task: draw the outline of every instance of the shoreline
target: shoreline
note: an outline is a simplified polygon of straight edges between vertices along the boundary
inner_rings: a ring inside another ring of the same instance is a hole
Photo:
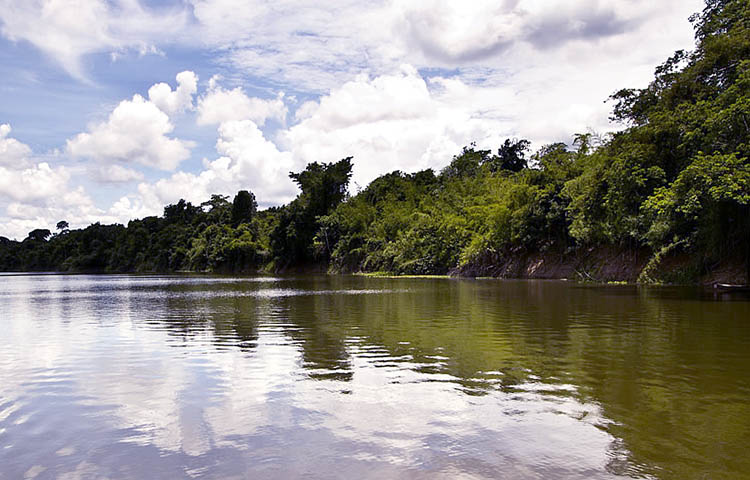
[[[660,281],[642,282],[631,278],[625,279],[613,277],[603,278],[598,278],[588,275],[584,272],[576,276],[558,276],[550,275],[548,269],[541,272],[534,271],[529,274],[520,276],[498,275],[469,275],[464,273],[454,272],[447,274],[401,274],[389,272],[296,272],[292,271],[280,272],[234,272],[188,271],[144,271],[140,272],[104,271],[66,271],[54,272],[46,271],[42,272],[28,271],[0,272],[0,277],[45,276],[88,275],[98,276],[113,275],[150,276],[156,275],[175,276],[259,277],[288,276],[350,276],[381,279],[413,279],[436,280],[510,280],[555,281],[606,286],[638,286],[695,287],[712,288],[718,284],[724,284],[742,286],[749,285],[743,280],[738,278],[733,274],[725,276],[715,272],[702,277],[697,281]]]

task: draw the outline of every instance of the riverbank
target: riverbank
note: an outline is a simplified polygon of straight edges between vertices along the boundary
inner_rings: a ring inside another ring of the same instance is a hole
[[[577,250],[571,253],[549,252],[517,252],[502,254],[487,254],[451,271],[452,275],[468,277],[487,277],[525,279],[566,279],[604,283],[617,282],[640,283],[709,285],[716,283],[743,284],[748,283],[747,272],[744,260],[739,258],[729,259],[713,264],[706,264],[700,259],[685,253],[677,253],[660,256],[655,255],[647,249],[620,249],[612,247],[591,247]]]
[[[254,274],[268,275],[283,274],[301,275],[344,274],[380,278],[492,278],[515,279],[567,280],[606,284],[611,283],[680,285],[700,285],[709,286],[719,283],[737,285],[749,285],[745,259],[740,257],[727,259],[720,262],[708,263],[693,255],[683,252],[655,255],[647,249],[622,249],[601,246],[597,247],[582,248],[567,252],[552,251],[540,252],[517,251],[501,253],[486,253],[461,266],[448,271],[418,274],[402,274],[386,271],[368,271],[334,270],[325,262],[280,266],[272,263],[256,268],[223,268],[200,270],[160,270],[70,269],[58,271],[42,270],[8,271],[1,274],[9,274],[34,272],[38,274],[175,274],[243,275]]]

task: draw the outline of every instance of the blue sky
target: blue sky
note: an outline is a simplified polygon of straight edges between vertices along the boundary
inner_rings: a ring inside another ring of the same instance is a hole
[[[699,0],[625,0],[614,2],[591,0],[475,0],[471,3],[442,0],[329,1],[322,5],[294,0],[259,1],[237,0],[28,0],[0,0],[0,221],[0,236],[22,239],[31,228],[48,227],[65,218],[74,228],[98,221],[110,224],[161,212],[164,205],[182,198],[199,203],[214,193],[233,195],[238,189],[252,189],[262,206],[282,204],[297,193],[287,174],[313,161],[332,161],[354,155],[354,190],[389,170],[442,169],[463,146],[475,141],[481,148],[496,148],[505,137],[529,138],[537,148],[549,142],[568,141],[575,132],[605,132],[619,127],[608,123],[607,96],[619,88],[646,85],[655,67],[676,49],[692,47],[692,28],[686,18],[703,7]]]

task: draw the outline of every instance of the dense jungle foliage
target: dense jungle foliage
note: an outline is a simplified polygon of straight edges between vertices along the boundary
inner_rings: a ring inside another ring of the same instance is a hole
[[[696,33],[696,48],[692,52],[679,51],[657,68],[652,82],[645,89],[623,89],[613,94],[613,120],[625,124],[624,130],[603,138],[591,133],[576,135],[570,145],[560,143],[545,146],[531,156],[527,140],[506,140],[495,153],[468,145],[439,173],[429,170],[408,174],[397,171],[384,175],[351,197],[347,191],[352,168],[351,157],[334,163],[312,163],[302,172],[289,174],[302,191],[291,204],[258,212],[254,194],[241,190],[233,200],[218,194],[199,206],[183,201],[165,207],[163,216],[131,221],[127,226],[95,224],[81,230],[69,230],[62,220],[56,233],[36,229],[21,243],[0,237],[0,270],[117,271],[240,271],[327,268],[333,271],[384,271],[402,274],[441,274],[525,252],[554,252],[563,256],[593,246],[646,250],[654,257],[645,274],[664,257],[683,254],[694,260],[696,275],[728,260],[750,267],[750,19],[750,0],[708,0],[704,11],[692,17]]]

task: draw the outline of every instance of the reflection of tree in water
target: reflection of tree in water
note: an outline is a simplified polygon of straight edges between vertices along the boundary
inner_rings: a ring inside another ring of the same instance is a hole
[[[664,290],[645,292],[632,287],[598,287],[567,285],[559,282],[476,282],[385,280],[372,281],[369,286],[398,289],[410,284],[412,292],[365,295],[327,295],[296,299],[289,309],[296,325],[304,327],[290,334],[301,340],[307,366],[330,371],[349,364],[349,355],[367,356],[367,361],[385,366],[396,362],[423,375],[423,381],[433,377],[454,383],[467,394],[508,393],[531,393],[549,397],[569,397],[597,409],[592,419],[588,412],[577,412],[582,421],[592,421],[614,436],[608,469],[613,473],[627,475],[662,474],[690,477],[702,472],[741,471],[750,467],[742,451],[750,432],[750,405],[746,402],[750,386],[750,363],[746,360],[750,336],[745,319],[750,318],[748,304],[691,301],[694,291],[676,296]],[[370,354],[376,347],[388,353],[374,357]]]
[[[336,295],[322,295],[308,294],[304,291],[294,295],[267,296],[255,294],[269,285],[251,285],[240,283],[198,283],[176,284],[158,288],[162,295],[151,297],[148,312],[153,312],[158,328],[167,332],[170,336],[179,338],[185,343],[209,340],[217,349],[234,346],[244,349],[256,348],[259,338],[259,324],[276,324],[289,339],[300,347],[303,359],[303,367],[309,370],[312,378],[348,381],[352,376],[351,365],[345,344],[346,334],[338,330],[343,325],[340,311],[333,303]],[[303,282],[307,288],[315,289],[321,278]],[[295,290],[296,284],[288,284],[291,290]]]
[[[166,294],[155,300],[155,309],[158,316],[158,326],[171,336],[181,338],[185,345],[193,341],[208,341],[218,348],[236,347],[245,350],[253,350],[258,344],[258,319],[262,317],[269,300],[241,294],[247,290],[247,286],[239,283],[189,283],[171,285],[165,289]]]
[[[289,327],[284,329],[284,333],[299,345],[303,359],[302,366],[310,371],[309,376],[314,379],[327,380],[351,381],[353,374],[350,356],[346,346],[348,321],[342,311],[335,295],[300,295],[286,298]]]
[[[606,427],[613,436],[622,438],[629,451],[630,465],[615,461],[610,466],[615,473],[627,474],[635,467],[639,472],[672,478],[694,478],[708,475],[719,479],[728,472],[748,471],[750,464],[744,452],[746,440],[750,435],[750,406],[746,400],[750,388],[750,365],[747,360],[749,334],[747,326],[750,310],[748,305],[698,300],[690,291],[687,298],[677,289],[642,290],[638,296],[615,296],[603,289],[596,297],[600,306],[591,320],[597,328],[572,328],[571,346],[580,353],[570,358],[580,376],[576,381],[585,386],[590,395],[600,403],[604,414],[615,421]]]
[[[345,299],[346,317],[348,322],[355,323],[361,344],[382,346],[394,359],[407,358],[412,370],[427,375],[447,375],[467,393],[482,394],[497,388],[510,388],[526,381],[530,374],[540,375],[545,373],[545,363],[552,364],[564,347],[565,334],[564,323],[558,316],[566,311],[558,306],[549,306],[533,296],[554,300],[555,291],[540,292],[537,285],[530,283],[509,283],[502,287],[513,291],[498,291],[496,282],[489,283],[440,280],[419,280],[411,283],[407,280],[382,280],[384,288],[398,289],[411,285],[415,291],[380,295],[354,295]],[[537,355],[545,351],[552,352],[552,358]],[[540,309],[547,309],[541,314],[528,314]],[[548,335],[535,335],[541,331],[548,331]]]
[[[699,301],[693,292],[681,290],[646,290],[633,287],[598,287],[569,285],[559,282],[531,282],[367,279],[346,277],[320,280],[305,279],[294,285],[298,295],[263,298],[248,296],[196,296],[217,286],[181,286],[152,305],[159,315],[168,315],[160,327],[187,341],[210,338],[217,347],[231,345],[252,348],[258,341],[259,325],[273,325],[301,349],[302,363],[310,378],[348,382],[354,375],[353,359],[374,366],[414,370],[415,381],[448,381],[467,394],[536,395],[540,398],[571,398],[592,412],[562,412],[593,423],[613,436],[608,467],[611,474],[695,477],[707,472],[735,472],[750,469],[743,449],[750,434],[750,364],[748,360],[750,303]],[[386,290],[381,294],[338,294],[325,292],[364,289]],[[242,287],[221,285],[228,293]]]

